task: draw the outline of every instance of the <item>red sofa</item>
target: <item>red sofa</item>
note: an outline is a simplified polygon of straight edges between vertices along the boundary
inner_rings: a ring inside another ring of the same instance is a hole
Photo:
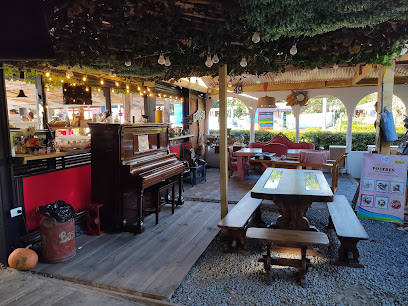
[[[304,142],[296,143],[287,138],[284,134],[280,133],[276,135],[268,142],[253,142],[249,144],[249,148],[261,148],[265,145],[271,143],[279,143],[284,145],[288,147],[288,149],[315,149],[315,145],[312,143],[308,143]]]

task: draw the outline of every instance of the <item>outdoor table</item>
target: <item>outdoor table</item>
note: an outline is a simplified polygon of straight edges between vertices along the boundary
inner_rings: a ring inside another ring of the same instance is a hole
[[[262,153],[262,149],[260,148],[243,148],[243,149],[236,151],[235,154],[237,157],[237,171],[239,181],[244,179],[243,158],[244,157],[252,157],[259,153]]]
[[[311,206],[312,202],[333,202],[333,193],[322,172],[317,170],[304,170],[294,169],[272,168],[267,168],[261,177],[251,191],[251,196],[254,198],[273,200],[280,210],[281,214],[278,218],[276,223],[276,227],[281,229],[304,230],[308,230],[311,228],[308,221],[304,216],[307,209]]]
[[[244,148],[234,152],[237,157],[237,172],[239,181],[244,179],[243,158],[244,157],[249,157],[249,158],[253,157],[257,154],[262,152],[262,148]],[[297,157],[300,151],[304,150],[306,149],[288,149],[287,153],[288,157]]]

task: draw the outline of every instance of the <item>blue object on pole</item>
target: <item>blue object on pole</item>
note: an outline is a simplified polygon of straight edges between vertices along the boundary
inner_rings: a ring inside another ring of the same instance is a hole
[[[381,114],[381,129],[383,140],[387,142],[391,142],[399,139],[398,138],[396,131],[393,117],[392,112],[390,112],[385,109]]]

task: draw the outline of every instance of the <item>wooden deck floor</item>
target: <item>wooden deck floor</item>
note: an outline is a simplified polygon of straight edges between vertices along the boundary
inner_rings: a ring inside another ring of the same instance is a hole
[[[106,234],[99,236],[81,236],[76,239],[77,254],[74,258],[64,263],[54,264],[39,263],[33,270],[62,279],[74,281],[94,286],[159,299],[168,299],[187,274],[191,268],[219,231],[217,224],[220,219],[220,203],[186,201],[184,205],[177,208],[173,216],[170,207],[163,207],[158,225],[154,225],[154,214],[145,218],[146,231],[140,235],[134,235],[130,233]]]

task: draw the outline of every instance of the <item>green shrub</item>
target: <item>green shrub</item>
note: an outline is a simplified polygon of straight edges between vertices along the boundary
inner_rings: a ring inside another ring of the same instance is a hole
[[[316,148],[322,147],[326,150],[328,150],[330,145],[346,145],[346,132],[338,132],[324,131],[314,128],[310,128],[299,132],[300,141],[309,142],[314,144]],[[375,132],[367,132],[362,131],[360,132],[352,132],[352,151],[367,151],[367,145],[375,145]],[[295,130],[279,131],[259,130],[261,131],[255,131],[255,141],[265,142],[269,141],[277,134],[281,132],[287,136],[290,140],[295,141],[296,131]],[[240,133],[244,135],[244,143],[249,144],[250,134],[250,130],[232,130],[231,133]],[[397,129],[397,133],[399,140],[392,142],[392,145],[397,145],[401,142],[404,135],[404,129]],[[218,130],[211,130],[210,134],[219,134]]]

